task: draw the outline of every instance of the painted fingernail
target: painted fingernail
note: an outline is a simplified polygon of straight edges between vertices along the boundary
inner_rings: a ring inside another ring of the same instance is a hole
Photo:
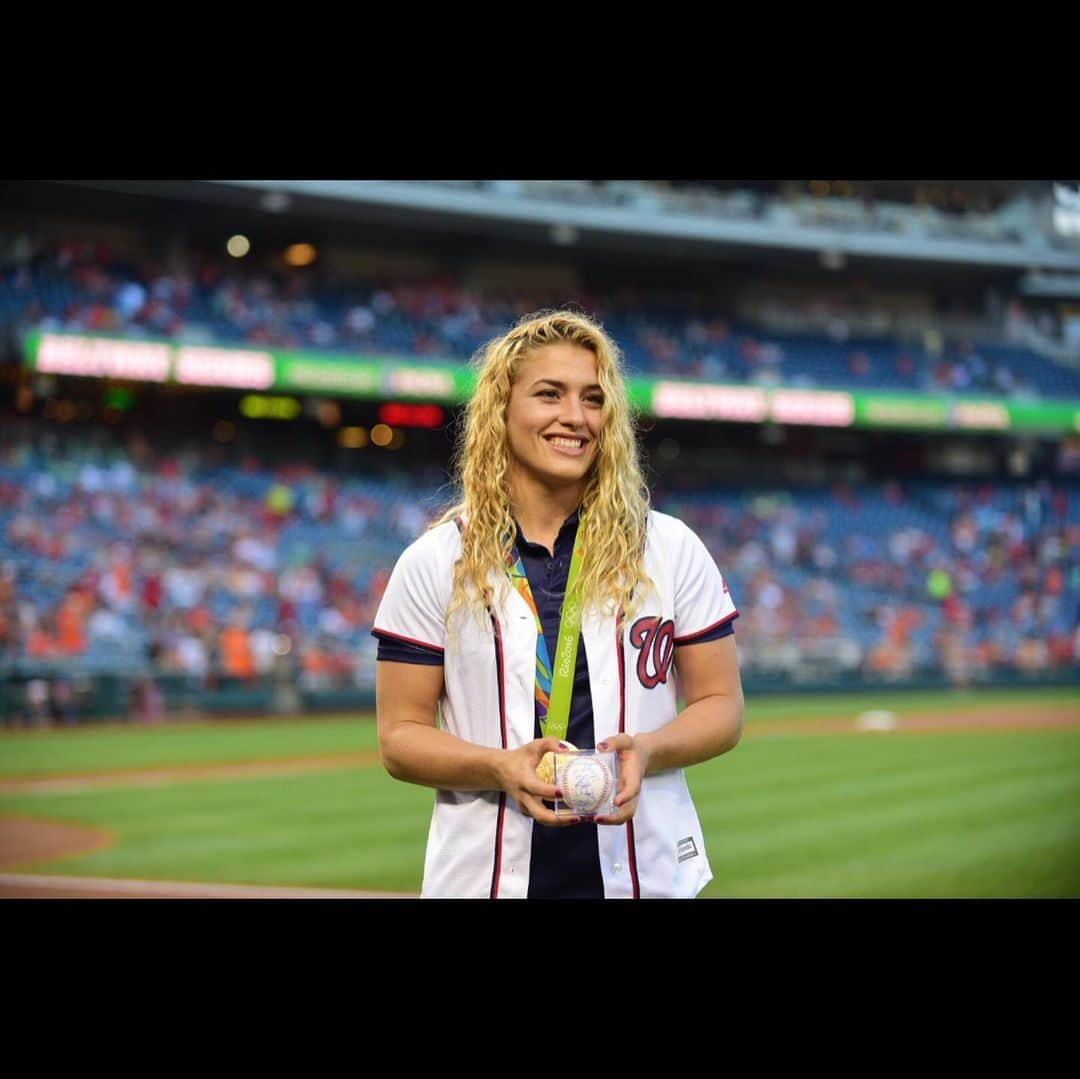
[[[597,746],[598,751],[606,751],[608,748],[608,743],[606,741],[600,742]]]
[[[568,750],[570,747],[568,743],[561,741],[558,744],[560,749]]]

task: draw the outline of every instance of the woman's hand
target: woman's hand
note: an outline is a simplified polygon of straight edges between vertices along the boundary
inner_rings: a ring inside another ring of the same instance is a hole
[[[565,750],[568,745],[553,736],[534,740],[515,750],[504,751],[499,760],[498,773],[501,789],[513,798],[524,815],[546,825],[562,827],[581,822],[580,816],[557,815],[544,802],[554,802],[561,794],[554,784],[545,783],[536,775],[536,769],[545,753]]]
[[[611,815],[595,817],[595,823],[605,825],[620,825],[632,819],[636,812],[642,783],[647,771],[650,755],[648,747],[640,738],[621,732],[598,744],[596,748],[600,751],[615,751],[618,757],[619,769],[619,786],[614,801],[615,812]]]

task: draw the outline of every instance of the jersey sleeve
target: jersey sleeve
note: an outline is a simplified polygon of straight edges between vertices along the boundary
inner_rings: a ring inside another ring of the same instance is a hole
[[[423,665],[444,665],[444,654],[443,650],[411,643],[395,637],[388,636],[378,630],[372,630],[372,635],[378,639],[376,661],[402,662]]]
[[[723,577],[714,560],[702,541],[691,529],[686,528],[680,550],[676,572],[674,605],[675,617],[675,645],[683,645],[716,638],[730,631],[733,620],[739,615]]]
[[[376,614],[372,631],[376,636],[418,646],[440,655],[444,652],[446,643],[445,610],[449,581],[441,580],[440,568],[434,557],[429,543],[417,542],[404,551],[393,569]]]

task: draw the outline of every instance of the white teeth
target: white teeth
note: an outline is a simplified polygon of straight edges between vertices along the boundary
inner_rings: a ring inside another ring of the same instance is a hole
[[[550,439],[553,444],[563,446],[567,448],[580,448],[583,443],[582,439],[575,439],[558,437],[554,437]]]

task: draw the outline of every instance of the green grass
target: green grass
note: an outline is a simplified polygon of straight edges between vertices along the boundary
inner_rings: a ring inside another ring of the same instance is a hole
[[[375,724],[370,717],[315,717],[307,720],[234,721],[221,723],[176,724],[134,728],[114,725],[48,731],[10,731],[0,735],[0,777],[21,777],[205,763],[222,763],[350,753],[376,750]]]
[[[889,694],[859,697],[762,698],[749,702],[748,736],[734,752],[687,771],[715,875],[705,897],[798,897],[1079,896],[1080,892],[1080,730],[1051,730],[752,737],[754,720],[849,715],[872,708],[906,712],[1013,705],[1033,714],[1040,706],[1080,705],[1078,691],[1041,693]],[[0,813],[62,820],[109,828],[117,837],[110,850],[21,869],[63,874],[418,891],[433,791],[392,780],[376,763],[317,774],[191,781],[164,787],[0,795]],[[371,718],[336,718],[6,734],[0,736],[0,775],[19,776],[356,752],[376,747]]]
[[[793,719],[835,716],[854,716],[864,711],[886,709],[901,713],[919,713],[986,708],[991,709],[1028,707],[1035,712],[1041,705],[1056,708],[1071,706],[1080,714],[1080,688],[1059,686],[1034,689],[986,689],[935,691],[906,691],[884,687],[871,693],[780,695],[751,697],[747,702],[747,719]]]
[[[109,827],[118,837],[114,846],[94,854],[38,867],[42,871],[77,875],[418,891],[433,791],[396,782],[376,766],[326,774],[192,783],[168,787],[72,793],[0,799],[0,811]]]
[[[733,753],[690,770],[688,778],[701,818],[714,877],[702,895],[713,897],[1019,897],[1080,896],[1080,731],[1036,731],[1021,733],[866,735],[746,740]]]
[[[360,717],[354,715],[282,720],[171,724],[150,729],[111,725],[50,731],[0,731],[0,777],[23,777],[189,764],[234,762],[369,751],[376,748],[375,730],[371,715]],[[747,721],[783,719],[793,720],[843,716],[853,717],[866,710],[888,708],[900,714],[979,708],[1073,706],[1080,714],[1080,689],[1060,687],[1037,690],[1010,690],[914,693],[883,689],[875,694],[763,696],[748,700]]]

